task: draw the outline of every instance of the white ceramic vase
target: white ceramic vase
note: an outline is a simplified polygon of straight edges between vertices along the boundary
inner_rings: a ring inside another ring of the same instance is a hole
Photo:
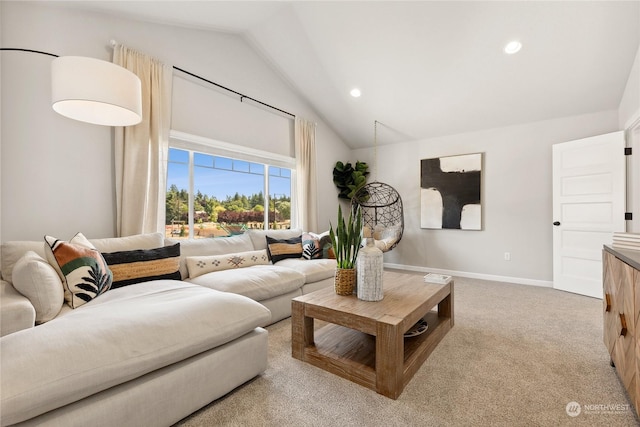
[[[383,252],[375,246],[373,238],[365,238],[366,243],[364,247],[360,249],[358,256],[356,265],[357,275],[357,297],[362,300],[367,301],[379,301],[383,299],[383,282],[382,278],[383,272]]]

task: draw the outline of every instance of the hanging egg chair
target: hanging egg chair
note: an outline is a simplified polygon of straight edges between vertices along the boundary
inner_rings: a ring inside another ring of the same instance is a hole
[[[385,252],[389,251],[396,247],[402,237],[404,228],[404,220],[402,199],[399,194],[394,188],[387,184],[375,181],[367,184],[357,191],[351,201],[352,206],[360,205],[364,228],[363,233],[364,237],[373,237],[376,247]]]

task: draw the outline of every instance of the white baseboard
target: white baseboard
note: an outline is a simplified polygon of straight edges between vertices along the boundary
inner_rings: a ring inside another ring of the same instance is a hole
[[[395,269],[428,273],[428,272],[447,275],[470,278],[495,281],[519,284],[546,287],[552,287],[554,282],[550,281],[504,276],[459,271],[425,267],[407,265],[391,263],[384,263],[384,267],[388,268]]]

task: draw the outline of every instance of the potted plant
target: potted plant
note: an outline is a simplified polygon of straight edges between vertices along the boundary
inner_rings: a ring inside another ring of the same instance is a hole
[[[340,204],[338,210],[338,219],[336,230],[330,223],[330,236],[337,263],[334,287],[335,285],[335,292],[340,295],[349,295],[353,294],[356,284],[356,262],[362,239],[362,216],[359,204],[354,206],[350,210],[348,221],[344,219]]]
[[[333,181],[339,191],[339,198],[351,200],[358,190],[366,184],[367,176],[369,174],[367,162],[356,161],[355,169],[350,162],[345,163],[338,161],[333,170]]]

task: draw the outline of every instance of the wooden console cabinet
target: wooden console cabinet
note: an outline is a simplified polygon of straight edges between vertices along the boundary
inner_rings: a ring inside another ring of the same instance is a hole
[[[626,389],[632,404],[639,413],[640,406],[640,251],[634,251],[618,249],[605,246],[603,252],[603,335],[604,341],[620,379]]]

